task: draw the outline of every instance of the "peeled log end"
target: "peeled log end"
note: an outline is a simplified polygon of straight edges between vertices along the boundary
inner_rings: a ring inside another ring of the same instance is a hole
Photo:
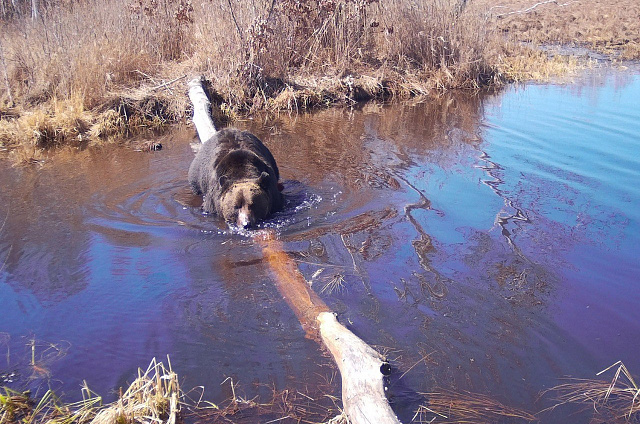
[[[325,345],[330,351],[339,367],[342,379],[342,389],[343,407],[352,424],[368,424],[372,423],[385,424],[401,424],[389,405],[385,394],[383,376],[380,368],[386,364],[381,355],[339,323],[332,312],[322,312],[318,316],[320,334]]]

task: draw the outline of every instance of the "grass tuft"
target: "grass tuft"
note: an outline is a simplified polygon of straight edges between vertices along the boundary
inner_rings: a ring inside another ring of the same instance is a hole
[[[594,412],[594,420],[615,423],[630,423],[637,422],[640,417],[640,389],[624,364],[620,361],[597,373],[598,376],[615,369],[613,377],[610,381],[600,380],[578,379],[556,386],[546,391],[545,394],[552,394],[557,404],[545,410],[546,411],[554,409],[562,405],[571,404],[583,406],[587,409],[592,407]]]
[[[102,398],[88,388],[85,381],[82,387],[82,401],[66,404],[50,389],[37,402],[31,396],[31,392],[20,392],[3,387],[0,396],[0,424],[18,423],[27,424],[107,424],[159,423],[174,424],[180,422],[183,409],[189,407],[187,395],[181,391],[176,373],[172,371],[170,363],[166,366],[154,358],[145,372],[138,370],[138,376],[115,403],[103,406]]]

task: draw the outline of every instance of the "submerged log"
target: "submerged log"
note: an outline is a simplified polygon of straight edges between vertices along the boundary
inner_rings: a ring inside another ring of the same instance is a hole
[[[385,395],[384,376],[389,374],[389,365],[381,355],[337,321],[336,316],[310,287],[298,269],[297,265],[284,251],[282,243],[273,230],[259,232],[256,239],[262,247],[265,258],[275,275],[277,288],[296,315],[309,337],[317,330],[324,345],[332,355],[341,373],[343,407],[347,417],[352,424],[401,424],[389,405]],[[193,120],[201,142],[207,142],[217,131],[210,117],[210,103],[202,86],[202,77],[189,81],[189,96],[193,104],[194,115]]]

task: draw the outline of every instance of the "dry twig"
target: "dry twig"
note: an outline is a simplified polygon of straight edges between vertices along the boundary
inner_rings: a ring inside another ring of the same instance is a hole
[[[496,15],[497,18],[501,18],[507,16],[517,14],[525,14],[530,12],[542,5],[548,4],[552,3],[557,5],[559,7],[564,7],[569,5],[573,3],[577,3],[579,0],[575,0],[560,4],[557,0],[548,0],[539,2],[525,9],[510,12]],[[502,6],[494,6],[489,10],[499,7],[504,7]]]

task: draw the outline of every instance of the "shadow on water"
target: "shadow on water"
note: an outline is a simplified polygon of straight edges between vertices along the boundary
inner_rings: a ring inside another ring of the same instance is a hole
[[[637,154],[640,112],[632,100],[640,90],[638,76],[593,75],[572,86],[531,85],[494,95],[448,94],[421,104],[375,105],[237,123],[261,136],[275,155],[285,182],[287,207],[264,225],[277,229],[287,251],[312,287],[355,333],[387,355],[395,368],[389,389],[403,422],[409,422],[423,396],[439,387],[489,394],[504,403],[533,411],[543,408],[537,394],[567,375],[587,378],[621,358],[630,370],[640,370],[637,352],[640,329],[637,313],[639,167]],[[98,393],[107,393],[132,378],[135,368],[167,353],[187,386],[206,385],[209,398],[218,401],[228,395],[228,386],[219,384],[228,376],[240,383],[249,397],[270,391],[265,386],[300,390],[337,379],[331,361],[306,334],[275,288],[260,249],[249,235],[228,230],[216,217],[203,215],[186,182],[192,132],[182,127],[162,139],[163,151],[145,154],[111,146],[58,153],[41,169],[0,166],[0,218],[0,302],[4,305],[0,344],[11,352],[0,368],[23,370],[22,384],[38,384],[45,376],[26,382],[29,372],[19,358],[31,337],[65,346],[65,355],[46,361],[47,371],[72,398],[83,379]],[[543,422],[567,422],[566,413],[545,414]]]

